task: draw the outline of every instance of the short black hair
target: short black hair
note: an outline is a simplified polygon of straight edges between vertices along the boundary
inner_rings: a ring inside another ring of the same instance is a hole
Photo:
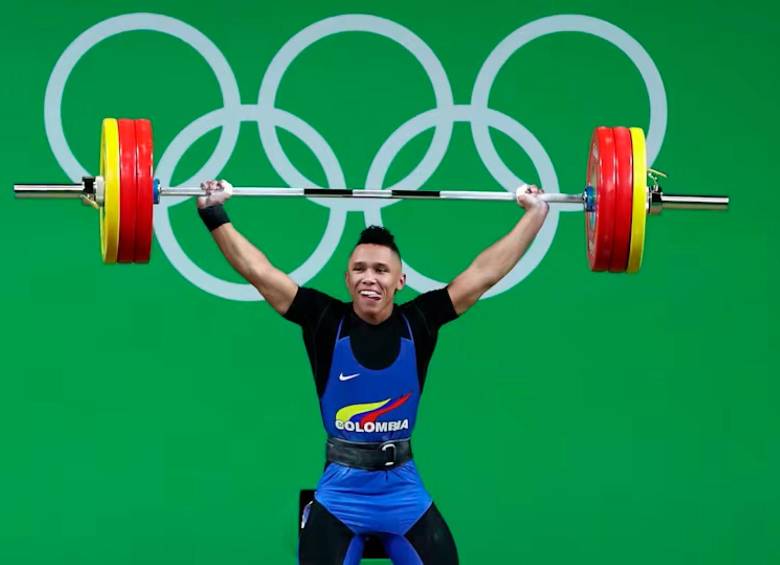
[[[395,242],[395,238],[391,232],[383,226],[371,225],[362,231],[355,247],[362,244],[372,244],[381,245],[390,248],[400,259],[401,255],[399,250]]]

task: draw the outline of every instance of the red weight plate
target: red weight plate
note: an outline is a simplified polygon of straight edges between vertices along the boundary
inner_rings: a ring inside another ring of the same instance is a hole
[[[136,223],[136,139],[133,121],[126,119],[118,119],[120,158],[120,224],[117,261],[121,263],[129,263],[134,261],[134,254]]]
[[[152,130],[150,121],[145,119],[137,119],[135,123],[137,154],[137,201],[136,234],[134,257],[135,263],[148,263],[150,256],[153,228],[153,153]]]
[[[605,127],[597,127],[594,131],[591,142],[588,164],[587,181],[594,191],[594,208],[592,212],[586,212],[587,253],[591,270],[596,271],[603,271],[609,268],[614,225],[615,191],[616,179],[615,172],[615,145],[611,128]]]
[[[614,127],[613,134],[615,143],[616,165],[616,191],[613,240],[609,266],[609,272],[625,272],[627,268],[631,233],[631,226],[633,195],[633,155],[630,129],[623,127]]]

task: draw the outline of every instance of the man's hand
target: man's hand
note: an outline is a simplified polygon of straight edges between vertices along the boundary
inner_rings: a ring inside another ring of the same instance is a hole
[[[222,204],[233,195],[233,188],[231,184],[225,180],[208,180],[201,183],[201,188],[207,192],[206,196],[197,197],[197,207],[201,209]]]
[[[538,196],[544,192],[534,185],[524,184],[517,188],[515,195],[517,203],[527,211],[537,209],[546,213],[550,206]]]

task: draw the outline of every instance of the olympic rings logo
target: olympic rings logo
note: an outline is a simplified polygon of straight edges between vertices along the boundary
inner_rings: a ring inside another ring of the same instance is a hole
[[[530,157],[547,192],[559,192],[558,181],[551,159],[532,133],[507,114],[488,108],[489,94],[497,74],[512,54],[529,42],[546,35],[563,32],[579,32],[599,37],[621,50],[638,69],[645,84],[650,102],[650,120],[647,139],[648,163],[652,163],[660,151],[667,123],[666,95],[660,73],[644,48],[622,29],[606,21],[582,15],[559,15],[542,18],[521,26],[500,42],[488,56],[477,75],[469,104],[456,104],[443,65],[425,42],[408,29],[391,20],[369,15],[341,15],[323,19],[299,31],[282,46],[270,63],[262,80],[256,104],[242,104],[235,76],[222,53],[204,34],[182,21],[160,14],[136,13],[109,18],[87,29],[65,49],[52,71],[45,94],[44,119],[47,136],[58,163],[75,182],[88,173],[71,152],[64,134],[61,116],[62,95],[70,73],[81,57],[102,40],[129,31],[154,31],[173,36],[188,44],[204,58],[217,78],[224,105],[192,121],[173,140],[159,159],[156,174],[167,187],[177,164],[189,147],[209,131],[222,129],[215,150],[205,164],[182,185],[199,183],[203,178],[217,178],[232,154],[242,121],[257,123],[260,140],[272,166],[289,186],[318,186],[291,164],[280,143],[276,128],[284,129],[305,143],[322,165],[329,187],[346,187],[345,176],[337,157],[327,141],[310,125],[298,117],[275,106],[277,91],[287,68],[305,48],[326,37],[345,32],[369,32],[395,41],[416,58],[429,78],[437,105],[400,125],[381,146],[370,165],[364,186],[371,189],[396,188],[418,189],[432,176],[446,153],[455,122],[469,122],[477,151],[491,176],[509,192],[522,182],[500,158],[488,133],[492,126],[514,140]],[[168,198],[160,203],[153,223],[159,243],[174,267],[188,280],[205,291],[227,299],[243,301],[263,300],[251,285],[225,281],[202,270],[184,253],[172,230],[168,209],[188,199]],[[330,209],[327,227],[313,254],[289,275],[299,284],[306,284],[328,262],[341,237],[349,211],[363,212],[366,224],[382,224],[381,209],[398,201],[334,200],[312,198],[314,202]],[[496,295],[515,286],[539,264],[552,243],[561,211],[582,211],[580,206],[570,205],[554,209],[530,249],[513,270],[484,296]],[[433,139],[420,163],[396,185],[384,187],[385,177],[394,158],[413,138],[433,127]],[[445,285],[404,263],[408,285],[419,293]]]

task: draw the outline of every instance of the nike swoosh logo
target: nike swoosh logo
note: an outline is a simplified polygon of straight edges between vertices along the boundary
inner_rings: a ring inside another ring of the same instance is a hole
[[[340,381],[346,381],[350,380],[359,376],[359,373],[349,374],[351,375],[345,375],[342,373],[340,373],[339,378]]]

